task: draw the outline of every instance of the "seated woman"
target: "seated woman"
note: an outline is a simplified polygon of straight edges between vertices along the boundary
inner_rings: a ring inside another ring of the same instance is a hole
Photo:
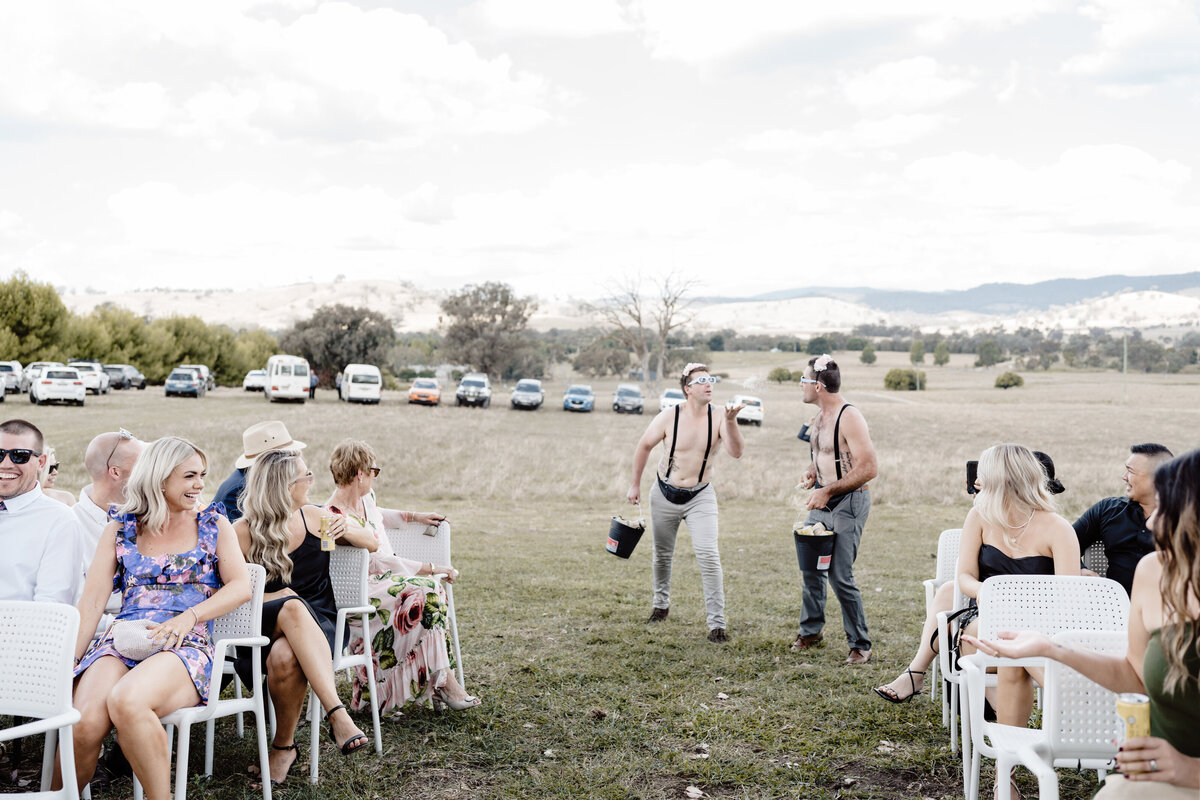
[[[1001,632],[998,641],[970,640],[982,652],[1009,658],[1044,657],[1060,661],[1114,692],[1146,693],[1150,699],[1150,737],[1124,740],[1115,759],[1122,775],[1111,774],[1096,799],[1194,800],[1200,796],[1200,528],[1200,450],[1192,451],[1160,466],[1154,477],[1159,505],[1147,524],[1154,534],[1156,551],[1143,557],[1135,571],[1128,628],[1127,655],[1118,657],[1058,645],[1040,634]]]
[[[105,527],[81,597],[74,704],[82,715],[73,732],[79,789],[93,777],[102,739],[115,725],[120,746],[150,800],[170,800],[170,751],[160,715],[208,701],[213,655],[211,622],[250,599],[250,578],[231,526],[213,505],[199,512],[196,505],[204,484],[207,466],[205,454],[188,441],[170,436],[152,443],[139,458],[127,485],[127,503],[111,513],[112,521]],[[114,625],[93,644],[92,635],[114,588],[123,594],[117,622],[149,620],[148,636],[162,645],[162,650],[139,661],[121,655],[114,645]]]
[[[272,641],[264,650],[264,670],[277,721],[269,763],[272,783],[281,783],[297,758],[294,734],[309,685],[326,711],[333,740],[345,756],[356,752],[369,745],[369,739],[355,724],[338,697],[331,662],[337,613],[329,572],[329,553],[321,549],[321,539],[313,533],[319,530],[324,509],[308,503],[308,494],[314,477],[297,450],[276,450],[259,454],[250,466],[241,500],[242,517],[233,526],[246,560],[263,566],[266,572],[261,632]],[[374,539],[365,533],[348,530],[342,517],[333,515],[329,531],[343,545],[374,549]],[[240,657],[237,672],[248,681],[251,668],[247,657]]]
[[[59,470],[59,464],[53,447],[46,446],[43,451],[47,457],[45,466],[39,474],[39,482],[43,494],[68,506],[74,506],[77,498],[69,492],[54,488]]]
[[[439,514],[382,509],[376,506],[373,487],[380,470],[375,453],[364,441],[345,441],[336,448],[331,459],[331,470],[337,488],[326,505],[346,514],[349,526],[369,534],[379,544],[371,556],[368,589],[372,604],[381,610],[370,621],[377,698],[382,711],[394,709],[407,703],[429,699],[460,711],[479,704],[480,699],[467,694],[454,675],[447,644],[445,591],[433,575],[444,574],[446,582],[453,583],[459,572],[449,565],[416,562],[394,555],[385,529],[413,521],[433,526],[445,518]],[[355,672],[353,703],[355,708],[362,707],[366,676],[364,669]],[[351,624],[351,652],[362,652],[362,626]]]

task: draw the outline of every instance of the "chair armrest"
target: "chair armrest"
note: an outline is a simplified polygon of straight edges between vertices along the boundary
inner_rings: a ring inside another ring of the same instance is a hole
[[[241,646],[250,647],[261,647],[266,646],[271,642],[267,636],[261,636],[238,637],[229,637],[220,640],[219,645]]]
[[[958,674],[951,670],[950,655],[951,645],[950,647],[948,628],[949,624],[948,619],[951,612],[945,611],[937,613],[938,653],[939,667],[943,676],[948,679],[953,680]]]
[[[73,725],[81,719],[81,714],[76,708],[47,718],[36,720],[20,725],[0,730],[0,742],[11,740],[41,733]]]

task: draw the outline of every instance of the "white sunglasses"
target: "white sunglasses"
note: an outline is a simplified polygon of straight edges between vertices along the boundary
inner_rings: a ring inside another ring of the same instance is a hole
[[[713,376],[702,376],[689,381],[687,385],[702,384],[700,385],[709,384],[714,384],[717,382],[717,378]]]

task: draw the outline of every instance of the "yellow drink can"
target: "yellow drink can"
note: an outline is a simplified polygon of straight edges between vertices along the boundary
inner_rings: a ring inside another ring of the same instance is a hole
[[[1117,696],[1116,710],[1124,725],[1124,733],[1123,740],[1146,737],[1150,736],[1150,709],[1148,696],[1137,693],[1122,693]]]
[[[329,529],[332,521],[332,517],[328,515],[323,515],[320,521],[319,534],[321,542],[321,551],[332,551],[336,549],[336,542],[332,536]]]

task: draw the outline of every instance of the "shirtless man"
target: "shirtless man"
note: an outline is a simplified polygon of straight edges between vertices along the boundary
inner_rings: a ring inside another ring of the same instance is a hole
[[[867,483],[877,475],[877,461],[865,420],[859,410],[845,402],[840,393],[841,378],[838,366],[828,354],[810,360],[801,382],[804,402],[818,405],[819,411],[811,426],[811,463],[802,476],[800,488],[814,488],[807,503],[806,526],[819,522],[836,534],[834,555],[827,575],[842,608],[843,624],[849,646],[848,664],[865,664],[871,659],[871,648],[861,595],[853,577],[853,566],[870,506],[870,498]],[[797,651],[806,650],[822,642],[825,617],[826,571],[801,569],[803,584],[802,611],[798,635],[791,648]]]
[[[661,412],[652,421],[635,447],[632,480],[626,497],[631,504],[639,504],[641,479],[649,456],[655,446],[662,442],[665,452],[656,472],[656,480],[650,491],[650,505],[653,534],[653,610],[648,622],[655,623],[668,617],[672,562],[679,522],[686,521],[701,574],[710,642],[721,643],[727,641],[722,571],[717,543],[718,529],[717,499],[712,484],[715,460],[723,442],[727,441],[730,455],[739,459],[745,446],[735,418],[742,406],[732,406],[714,414],[711,406],[713,379],[704,364],[690,363],[683,370],[680,382],[687,402]]]

